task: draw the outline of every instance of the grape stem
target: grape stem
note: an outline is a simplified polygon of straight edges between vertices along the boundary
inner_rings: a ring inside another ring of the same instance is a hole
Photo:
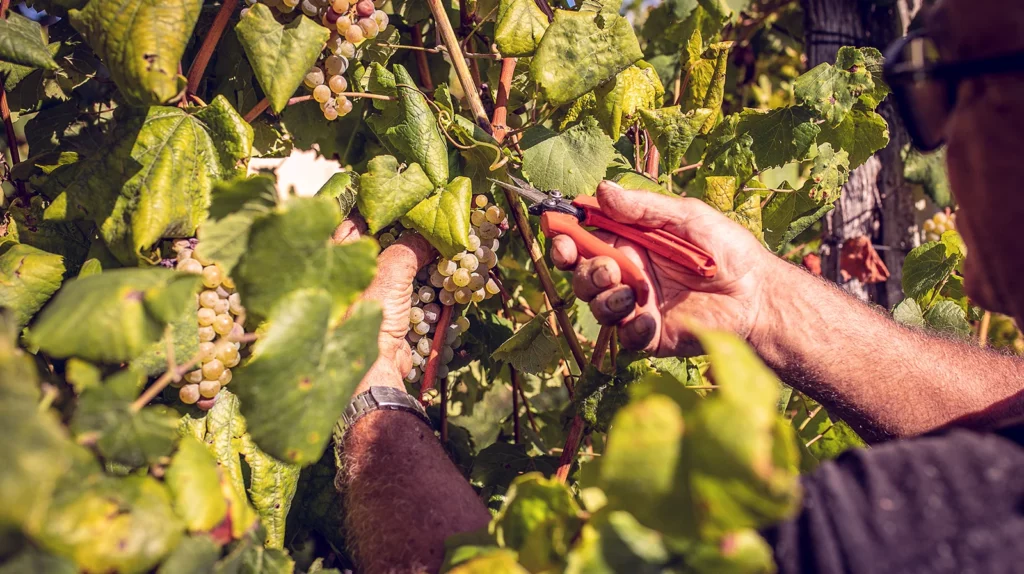
[[[560,455],[559,465],[556,471],[556,476],[560,482],[566,482],[571,468],[585,433],[585,423],[578,413],[573,419],[564,446]],[[615,327],[602,326],[600,330],[594,350],[591,356],[590,364],[600,370],[606,353],[611,346]]]
[[[403,49],[425,54],[444,54],[449,52],[443,46],[439,46],[431,48],[423,47],[421,37],[420,43],[416,43],[415,36],[412,45],[380,43],[380,47],[396,49]],[[502,60],[501,54],[492,53],[463,52],[463,56],[468,59]]]
[[[436,325],[435,332],[432,341],[431,348],[423,374],[420,399],[425,406],[431,401],[427,398],[427,394],[434,386],[436,375],[440,361],[441,351],[444,346],[449,326],[452,320],[454,306],[444,305],[442,308],[442,313]]]
[[[430,70],[426,57],[426,52],[417,49],[414,53],[420,77],[420,81],[423,85],[424,92],[432,92],[435,90]],[[411,33],[413,45],[419,48],[424,48],[422,33],[418,24],[413,24]]]
[[[210,28],[205,36],[202,44],[189,70],[186,91],[188,95],[196,92],[214,51],[228,23],[238,4],[238,0],[224,0]]]
[[[476,122],[489,133],[493,131],[475,83],[466,62],[464,54],[441,0],[426,0],[435,20],[435,24],[449,53],[451,61],[455,68],[457,77],[462,86],[471,111]]]
[[[0,115],[4,124],[6,135],[8,151],[10,151],[12,163],[11,169],[21,161],[20,157],[20,153],[9,106],[6,91],[3,84],[6,79],[6,75],[0,75]],[[26,207],[28,195],[24,182],[11,179],[19,195],[26,198]],[[0,20],[6,20],[9,6],[11,0],[0,0]]]
[[[247,123],[251,123],[269,108],[269,100],[265,98],[254,105],[252,109],[247,112],[243,118]],[[362,92],[343,92],[335,95],[338,96],[344,96],[354,98],[362,98],[384,100],[390,101],[396,99],[389,96],[385,95]],[[289,99],[286,105],[289,106],[294,105],[308,101],[312,99],[311,95],[293,97]]]

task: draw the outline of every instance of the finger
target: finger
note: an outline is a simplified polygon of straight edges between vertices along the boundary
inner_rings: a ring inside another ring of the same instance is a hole
[[[347,218],[337,227],[332,236],[332,242],[338,245],[342,245],[354,242],[358,240],[366,234],[367,230],[367,225],[361,216],[357,214],[352,214]]]
[[[581,259],[573,276],[573,289],[578,298],[584,301],[590,301],[600,293],[621,282],[621,272],[614,260],[606,256],[600,256],[593,259]]]
[[[577,265],[579,256],[575,242],[569,236],[563,235],[557,235],[551,241],[551,258],[556,268],[563,270],[571,270]]]
[[[597,188],[597,198],[605,214],[619,222],[629,224],[667,230],[687,239],[692,239],[689,229],[693,229],[695,221],[706,217],[720,215],[716,210],[699,199],[691,198],[677,198],[646,191],[624,189],[616,183],[608,181],[602,181]]]
[[[657,332],[657,323],[653,316],[649,313],[645,312],[625,323],[619,326],[618,330],[620,345],[625,349],[633,351],[645,350],[653,340]]]
[[[603,325],[615,325],[624,319],[634,311],[635,305],[635,296],[631,288],[620,284],[597,295],[590,303],[590,308],[597,321]]]

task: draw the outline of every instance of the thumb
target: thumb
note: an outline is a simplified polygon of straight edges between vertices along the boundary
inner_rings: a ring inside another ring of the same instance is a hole
[[[619,222],[669,231],[685,237],[687,224],[700,217],[707,216],[709,211],[714,209],[696,198],[678,198],[640,190],[628,190],[611,181],[603,181],[597,186],[597,200],[606,215]]]
[[[382,283],[390,287],[406,283],[411,284],[419,270],[433,260],[436,254],[427,240],[417,233],[404,233],[397,242],[385,249],[378,258],[378,273],[376,283]]]

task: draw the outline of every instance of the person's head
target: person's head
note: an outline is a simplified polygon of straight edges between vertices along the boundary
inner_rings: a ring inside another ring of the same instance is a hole
[[[963,236],[969,251],[965,273],[965,285],[969,295],[983,307],[1012,315],[1024,326],[1024,55],[1017,71],[964,77],[956,86],[955,104],[948,116],[944,129],[949,177],[958,206],[957,227]],[[927,34],[934,40],[943,61],[966,62],[1015,53],[1024,54],[1024,0],[942,0],[929,14],[926,22]]]

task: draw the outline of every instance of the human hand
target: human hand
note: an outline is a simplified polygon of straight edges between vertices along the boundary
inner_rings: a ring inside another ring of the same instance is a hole
[[[663,229],[691,242],[712,254],[717,264],[717,274],[711,279],[703,278],[664,257],[610,233],[595,230],[595,235],[624,252],[646,275],[651,294],[645,306],[636,308],[633,290],[621,283],[621,270],[610,257],[580,258],[575,243],[565,234],[552,239],[551,257],[555,265],[562,270],[574,269],[573,288],[578,298],[588,302],[595,317],[602,325],[619,325],[619,338],[624,349],[645,350],[658,356],[689,356],[701,352],[687,326],[692,323],[708,328],[733,332],[754,342],[759,314],[762,310],[766,287],[780,261],[766,250],[749,231],[698,199],[670,197],[649,192],[624,189],[614,183],[605,181],[598,186],[597,199],[606,215],[619,222]]]
[[[355,396],[373,386],[391,386],[405,390],[403,378],[412,368],[411,349],[406,339],[410,326],[409,318],[414,279],[418,271],[432,260],[435,254],[429,243],[419,234],[403,234],[396,243],[381,252],[377,262],[378,270],[377,274],[362,296],[363,301],[376,301],[381,305],[383,316],[378,338],[379,355],[354,392]],[[334,240],[339,243],[347,243],[359,239],[366,229],[358,219],[348,219],[334,232]]]

